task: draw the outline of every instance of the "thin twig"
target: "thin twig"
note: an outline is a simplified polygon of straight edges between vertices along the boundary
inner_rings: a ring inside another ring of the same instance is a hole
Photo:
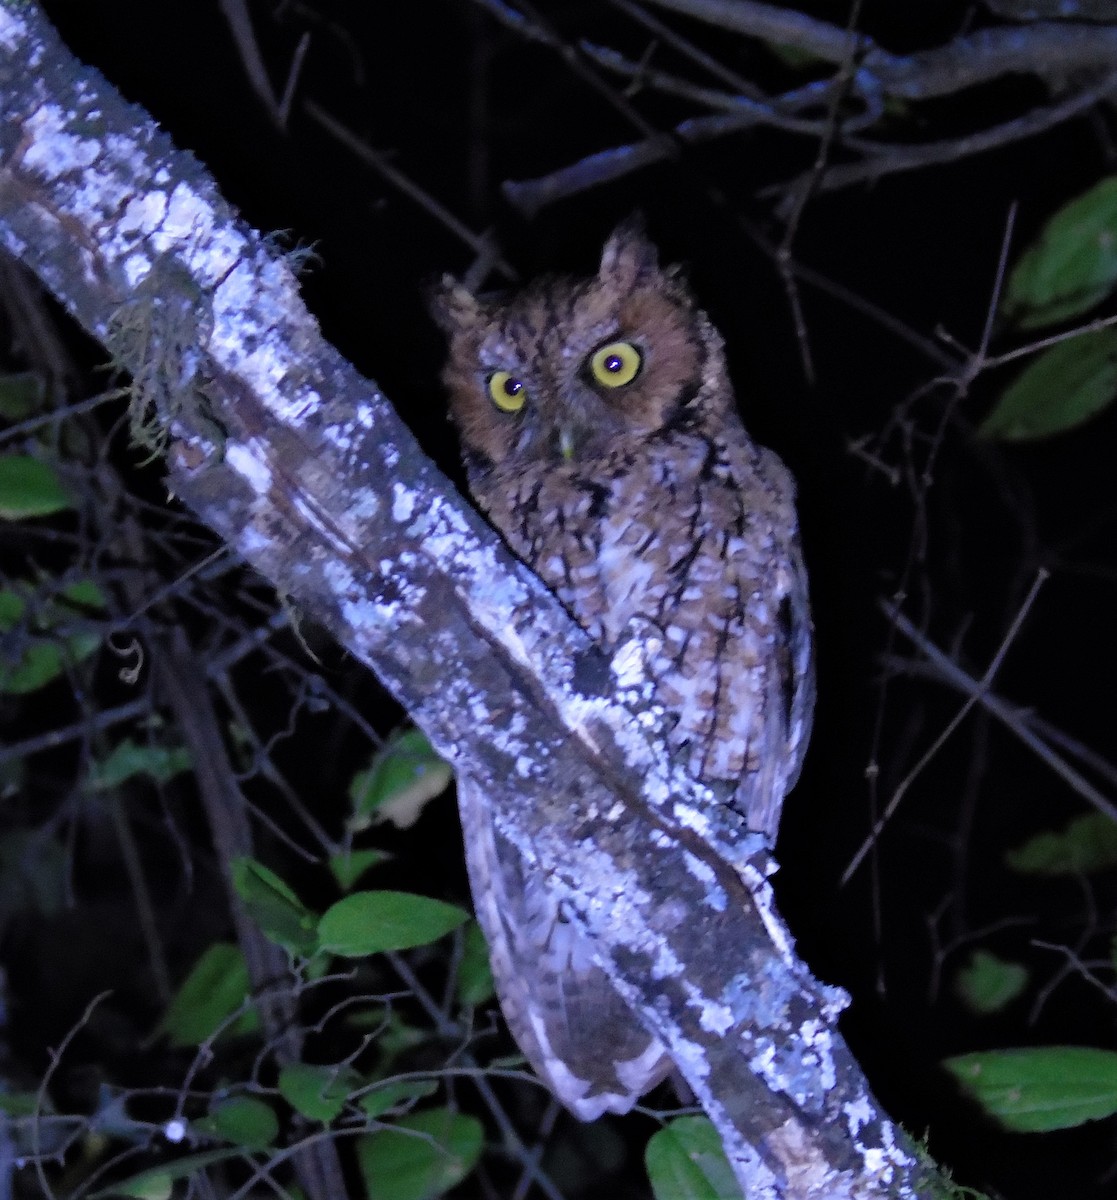
[[[1099,990],[1112,1003],[1117,1003],[1117,988],[1105,984],[1090,968],[1089,964],[1083,961],[1075,950],[1065,945],[1047,942],[1039,939],[1032,939],[1030,944],[1036,948],[1050,950],[1064,955],[1069,965],[1087,982]],[[1099,961],[1097,965],[1108,972],[1113,972],[1113,960],[1105,959]]]
[[[25,758],[49,749],[53,749],[70,741],[144,715],[151,710],[151,700],[147,696],[113,708],[100,711],[73,723],[0,748],[0,764]]]
[[[304,111],[361,160],[373,168],[389,182],[479,255],[492,253],[491,247],[484,235],[474,233],[430,194],[390,163],[385,156],[374,150],[312,100],[303,101]],[[494,260],[494,267],[506,278],[514,281],[518,275],[502,257]]]
[[[823,102],[830,93],[829,81],[805,85],[765,103],[756,103],[744,97],[738,98],[737,111],[687,119],[676,125],[670,134],[608,148],[546,175],[534,179],[506,181],[501,189],[506,199],[525,215],[530,216],[552,203],[664,160],[672,155],[678,143],[697,144],[727,136],[758,125],[767,125],[810,136],[818,136],[819,124],[816,119],[804,120],[792,115],[797,111]]]
[[[57,1049],[50,1052],[48,1065],[36,1093],[33,1115],[35,1119],[32,1128],[32,1151],[37,1175],[45,1197],[53,1198],[54,1194],[42,1166],[42,1151],[38,1118],[47,1106],[50,1082],[71,1042],[90,1020],[95,1009],[113,993],[108,989],[93,997],[86,1006],[82,1014],[66,1034]]]
[[[987,692],[1008,650],[1015,639],[1040,589],[1048,576],[1048,572],[1041,568],[988,667],[960,709],[895,789],[889,802],[841,876],[841,886],[847,884],[895,811],[912,783],[931,761],[973,708]],[[917,631],[898,610],[882,602],[881,607],[890,620],[909,636],[913,636]]]
[[[521,1165],[523,1171],[550,1200],[562,1200],[561,1194],[539,1165],[539,1157],[526,1147],[483,1072],[470,1077],[500,1130],[504,1144]],[[460,1029],[436,1003],[403,956],[390,952],[387,956],[393,967],[427,1013],[439,1034],[444,1037],[458,1036]],[[475,1065],[470,1056],[465,1056],[467,1065]]]
[[[278,117],[281,127],[286,128],[289,120],[291,107],[293,103],[296,90],[310,42],[310,31],[305,31],[297,44],[283,92],[279,102]]]
[[[1117,314],[1081,324],[1072,329],[1048,336],[999,355],[986,358],[983,365],[988,369],[1001,366],[1027,356],[1033,355],[1056,344],[1093,332],[1112,327],[1117,324]]]
[[[818,182],[819,191],[829,192],[863,182],[874,182],[887,175],[952,162],[1032,137],[1090,109],[1117,90],[1117,72],[1111,72],[1097,83],[1055,104],[1037,109],[992,128],[957,138],[914,145],[886,144],[849,140],[850,147],[873,153],[873,158],[861,162],[835,165],[827,169]]]
[[[650,0],[653,4],[684,14],[726,30],[774,44],[792,46],[830,63],[842,63],[853,53],[862,56],[862,72],[886,94],[914,101],[947,95],[1011,74],[1031,73],[1048,80],[1060,80],[1091,69],[1109,69],[1117,59],[1117,26],[1086,22],[1036,21],[1022,27],[1012,25],[988,28],[959,37],[942,46],[909,55],[890,54],[865,34],[852,35],[849,31],[793,10],[748,0]]]
[[[283,124],[278,106],[245,0],[219,0],[219,7],[229,26],[251,88],[261,102],[271,121],[282,128]]]
[[[833,63],[841,63],[872,42],[838,26],[806,16],[792,9],[785,9],[751,0],[650,0],[654,4],[735,33],[749,35],[774,44],[793,46],[811,55]]]
[[[1040,738],[1036,730],[1041,729],[1053,740],[1066,737],[1053,727],[1007,703],[989,689],[985,676],[978,682],[928,639],[902,614],[887,606],[882,606],[894,626],[907,636],[928,659],[937,677],[981,704],[1087,802],[1117,824],[1117,805],[1095,787]],[[1072,743],[1079,751],[1090,754],[1089,761],[1112,778],[1117,777],[1117,769],[1076,743]]]
[[[88,398],[83,401],[68,404],[64,407],[34,416],[7,427],[0,431],[0,445],[32,433],[45,426],[56,425],[64,421],[94,410],[104,404],[121,398],[128,393],[123,389],[114,389]]]
[[[167,1006],[173,994],[169,966],[160,940],[155,907],[143,868],[142,858],[120,796],[113,790],[105,798],[134,900],[142,938],[146,947],[155,995],[161,1006]]]
[[[812,167],[793,194],[793,201],[786,219],[784,234],[776,253],[776,263],[792,313],[805,379],[812,386],[815,381],[813,361],[797,280],[791,268],[793,246],[803,214],[823,175],[839,128],[839,115],[842,102],[851,90],[855,74],[855,51],[851,44],[851,50],[838,71]],[[855,34],[863,0],[853,0],[847,30]]]
[[[764,97],[760,90],[720,61],[702,50],[695,44],[630,0],[610,0],[611,4],[646,29],[660,42],[668,46],[740,95],[747,96],[758,102],[764,102]]]
[[[752,88],[749,93],[735,94],[698,85],[643,62],[634,62],[611,48],[584,41],[579,44],[584,54],[605,69],[637,82],[663,94],[686,99],[726,114],[750,114],[759,123],[810,136],[824,137],[829,124],[829,118],[798,118],[780,111],[776,101],[759,94]]]

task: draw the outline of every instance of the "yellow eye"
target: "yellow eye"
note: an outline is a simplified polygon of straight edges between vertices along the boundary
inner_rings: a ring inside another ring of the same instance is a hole
[[[590,360],[590,367],[594,379],[603,386],[610,388],[617,388],[631,383],[637,377],[642,365],[642,354],[633,344],[623,341],[616,341],[603,346],[594,353]]]
[[[488,379],[488,390],[490,398],[497,407],[506,413],[514,413],[522,409],[527,399],[527,390],[522,382],[507,371],[495,371]]]

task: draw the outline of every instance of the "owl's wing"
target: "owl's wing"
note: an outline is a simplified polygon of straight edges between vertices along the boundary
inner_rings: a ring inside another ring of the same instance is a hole
[[[785,703],[788,758],[785,791],[791,791],[799,777],[811,731],[815,698],[815,684],[813,642],[813,626],[810,613],[807,577],[797,536],[790,547],[789,560],[791,583],[780,612],[779,657]]]
[[[559,557],[567,575],[549,574],[551,558],[540,557],[538,567],[579,619],[608,646],[621,643],[637,619],[660,631],[648,661],[657,699],[674,720],[668,739],[685,754],[693,772],[745,816],[749,827],[775,839],[784,797],[798,777],[808,738],[813,702],[812,634],[806,578],[796,532],[793,480],[774,453],[746,442],[742,430],[738,440],[717,443],[723,470],[709,470],[710,443],[696,438],[667,439],[647,449],[641,470],[615,476],[588,549],[568,541]]]
[[[813,656],[813,629],[810,615],[806,576],[797,537],[792,536],[785,547],[786,559],[776,571],[777,589],[775,618],[770,634],[770,645],[762,676],[761,744],[766,748],[757,770],[746,771],[739,780],[737,804],[745,811],[750,828],[764,833],[774,842],[777,835],[784,798],[797,782],[804,759],[812,723],[815,692]]]
[[[765,516],[753,540],[763,549],[761,566],[754,549],[728,562],[728,574],[739,582],[739,607],[729,606],[727,626],[745,630],[745,635],[728,641],[725,651],[730,671],[749,680],[751,719],[735,723],[733,711],[719,714],[719,728],[736,728],[745,748],[745,765],[737,779],[735,806],[745,813],[749,827],[776,840],[784,799],[798,779],[809,739],[815,696],[812,626],[806,572],[801,552],[793,503],[795,483],[776,454],[758,446],[756,480],[751,496],[736,493],[734,503],[752,506]]]
[[[457,787],[467,862],[477,917],[488,942],[495,983],[507,1023],[522,1051],[558,1099],[581,1120],[592,1121],[607,1111],[624,1113],[668,1074],[673,1064],[659,1040],[642,1027],[595,960],[590,942],[565,916],[544,878],[526,869],[519,853],[494,827],[484,797],[471,780],[459,776]]]

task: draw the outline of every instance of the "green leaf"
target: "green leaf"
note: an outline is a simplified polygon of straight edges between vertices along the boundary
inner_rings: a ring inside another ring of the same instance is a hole
[[[234,886],[250,915],[268,938],[296,956],[309,956],[316,952],[319,944],[315,932],[318,919],[316,914],[306,907],[290,887],[277,875],[262,864],[247,856],[233,860],[232,869]]]
[[[1117,1113],[1117,1052],[1078,1046],[1052,1046],[973,1053],[944,1060],[944,1066],[955,1076],[962,1088],[1005,1128],[1018,1132],[1040,1132],[1070,1128]]]
[[[0,632],[10,632],[21,619],[26,608],[26,600],[15,591],[9,589],[0,592]]]
[[[360,1098],[360,1106],[367,1116],[372,1119],[378,1118],[388,1111],[417,1099],[424,1098],[437,1092],[438,1083],[433,1080],[405,1080],[380,1084]]]
[[[987,1014],[1000,1011],[1021,993],[1027,981],[1028,970],[1019,963],[1006,961],[986,950],[978,949],[972,954],[968,963],[958,971],[955,980],[955,991],[964,1004],[976,1013]]]
[[[1018,847],[1006,853],[1006,863],[1012,869],[1022,873],[1052,876],[1085,874],[1117,865],[1117,824],[1102,813],[1093,812],[1074,820],[1061,832],[1047,832],[1037,835]]]
[[[236,1096],[220,1102],[213,1108],[208,1116],[195,1123],[199,1131],[212,1133],[230,1142],[251,1150],[262,1150],[274,1144],[279,1132],[278,1120],[272,1107],[262,1100],[249,1096]]]
[[[198,959],[171,1002],[158,1028],[168,1034],[171,1045],[176,1047],[197,1046],[209,1038],[246,1003],[250,990],[249,976],[243,955],[238,947],[229,943],[217,942],[208,947]],[[230,1034],[248,1032],[257,1027],[258,1017],[254,1010],[248,1010],[222,1032]]]
[[[394,1011],[388,1011],[386,1019],[378,1030],[376,1040],[376,1046],[381,1058],[381,1070],[386,1072],[392,1062],[430,1040],[431,1035],[429,1031],[409,1024],[400,1014]]]
[[[0,520],[12,521],[47,515],[72,507],[72,502],[51,465],[31,456],[21,455],[0,456]]]
[[[357,850],[351,849],[343,853],[331,856],[329,863],[330,869],[335,879],[343,890],[348,891],[365,871],[389,859],[390,855],[385,851],[377,849],[369,849]]]
[[[338,1116],[350,1095],[360,1084],[360,1079],[349,1066],[322,1066],[296,1062],[283,1067],[278,1078],[278,1088],[281,1094],[295,1110],[308,1119],[328,1123]]]
[[[45,392],[44,380],[38,374],[29,372],[0,375],[0,418],[10,422],[18,422],[26,419],[42,409]]]
[[[494,994],[495,988],[487,943],[482,930],[476,920],[471,920],[464,930],[462,955],[458,967],[456,990],[458,1002],[463,1006],[475,1007],[488,1001]]]
[[[819,66],[824,62],[815,53],[808,49],[792,44],[773,41],[767,41],[765,45],[768,51],[781,61],[784,65],[793,70],[805,70]]]
[[[116,746],[106,759],[94,763],[90,772],[89,784],[95,790],[110,789],[139,774],[147,774],[161,784],[167,782],[177,774],[192,769],[192,760],[189,750],[184,747],[171,747],[156,745],[139,745],[129,737]]]
[[[1021,328],[1034,328],[1070,319],[1092,308],[1111,292],[1117,282],[1117,177],[1107,177],[1060,209],[1045,225],[1039,237],[1021,257],[1009,277],[1002,304],[1004,314]]]
[[[96,583],[89,579],[80,579],[59,588],[53,595],[39,600],[34,615],[33,628],[38,631],[49,631],[64,623],[73,621],[75,615],[75,606],[99,611],[105,607],[104,595]],[[0,632],[9,632],[22,620],[27,609],[28,595],[35,595],[35,586],[25,581],[20,581],[17,586],[20,590],[8,589],[0,592]]]
[[[117,1183],[108,1186],[92,1194],[90,1200],[121,1196],[144,1200],[169,1200],[172,1194],[174,1182],[194,1175],[211,1165],[241,1156],[243,1152],[237,1149],[229,1150],[223,1149],[193,1154],[156,1167],[150,1168]]]
[[[39,689],[63,674],[67,663],[61,646],[54,642],[34,641],[23,645],[18,661],[10,663],[0,663],[0,692],[16,695],[26,694]]]
[[[1117,393],[1117,329],[1107,328],[1069,338],[1050,347],[1030,363],[1002,393],[995,407],[978,428],[978,436],[1010,440],[1022,440],[1044,437],[1070,429],[1084,422],[1109,404]]]
[[[353,812],[349,822],[351,829],[360,830],[375,822],[390,821],[402,829],[414,824],[427,802],[443,792],[452,777],[451,768],[435,753],[425,735],[419,729],[411,729],[394,737],[374,756],[370,768],[355,775],[348,790]]]
[[[742,1192],[724,1152],[720,1138],[713,1124],[705,1116],[678,1117],[650,1138],[645,1149],[645,1165],[656,1200],[742,1200]]]
[[[429,1200],[442,1195],[469,1176],[478,1161],[483,1145],[483,1127],[475,1118],[440,1108],[416,1113],[400,1119],[392,1128],[376,1131],[361,1138],[357,1146],[358,1161],[369,1200]]]
[[[11,1117],[29,1116],[40,1111],[40,1098],[38,1092],[9,1092],[0,1090],[0,1112]]]
[[[345,957],[360,957],[389,950],[400,950],[427,944],[440,938],[469,919],[469,914],[457,906],[414,894],[391,891],[362,891],[343,898],[328,909],[319,922],[318,939],[323,949]]]
[[[81,580],[61,588],[54,597],[38,599],[33,614],[27,614],[28,598],[13,588],[0,592],[0,632],[11,632],[22,622],[27,622],[26,636],[21,639],[13,638],[7,652],[15,657],[0,662],[0,693],[25,694],[41,688],[93,653],[102,640],[99,631],[88,629],[50,637],[38,636],[56,629],[59,625],[81,619],[65,601],[91,608],[103,608],[104,601],[100,590],[90,580]],[[20,589],[33,595],[35,590],[28,584],[19,584]]]
[[[58,595],[73,604],[95,610],[102,610],[105,606],[105,597],[99,585],[93,579],[80,579],[64,586]],[[60,605],[60,610],[66,607]]]

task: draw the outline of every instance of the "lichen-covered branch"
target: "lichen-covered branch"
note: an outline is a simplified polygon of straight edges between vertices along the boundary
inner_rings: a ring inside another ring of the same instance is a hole
[[[595,943],[618,990],[664,1042],[720,1132],[749,1198],[931,1195],[910,1142],[878,1108],[835,1026],[843,996],[815,982],[801,964],[772,903],[767,850],[666,757],[660,735],[664,716],[647,703],[640,630],[608,662],[427,461],[383,397],[327,344],[301,302],[294,272],[279,252],[238,220],[203,169],[93,72],[76,63],[28,0],[0,0],[0,240],[8,252],[24,261],[133,377],[137,428],[155,443],[166,440],[170,486],[197,514],[375,670],[460,773],[476,780],[491,800],[498,829],[552,884]]]

